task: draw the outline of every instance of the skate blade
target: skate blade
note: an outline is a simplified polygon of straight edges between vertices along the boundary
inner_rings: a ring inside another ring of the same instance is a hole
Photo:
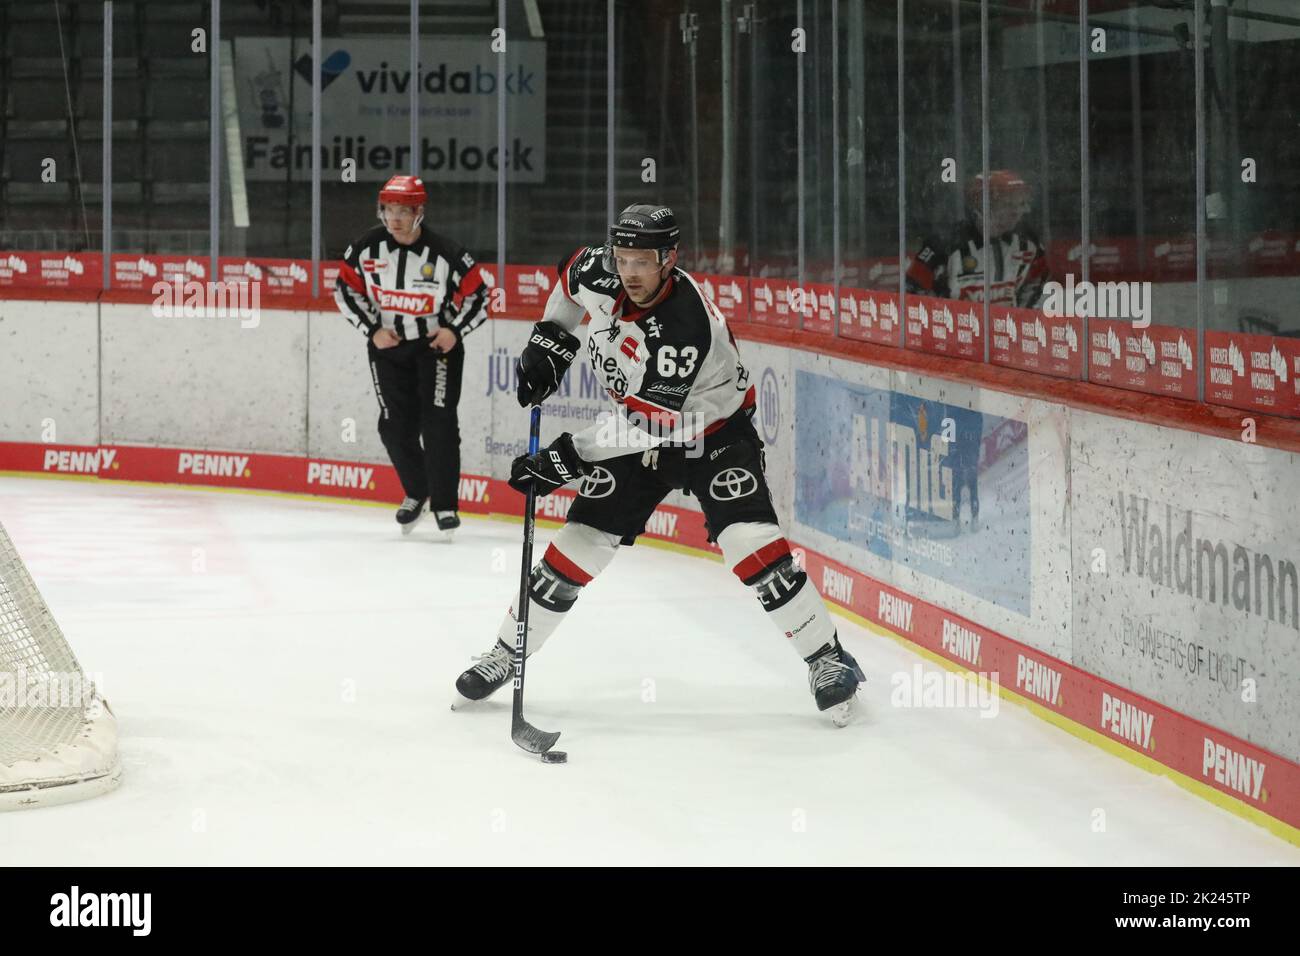
[[[399,525],[402,535],[407,536],[411,534],[417,525],[419,525],[428,513],[425,509],[421,509],[421,511],[415,519],[406,524]]]
[[[834,706],[827,711],[835,727],[845,727],[852,723],[857,714],[857,698],[855,696],[842,703]]]

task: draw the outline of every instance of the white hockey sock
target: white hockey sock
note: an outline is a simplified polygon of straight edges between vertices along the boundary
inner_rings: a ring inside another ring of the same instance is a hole
[[[724,553],[724,559],[743,583],[752,586],[772,621],[785,636],[799,655],[806,660],[836,641],[836,629],[825,604],[803,570],[795,566],[788,543],[775,525],[768,523],[744,522],[729,525],[718,536],[718,542]]]
[[[796,568],[789,557],[764,571],[758,579],[750,581],[769,616],[790,641],[798,654],[806,660],[836,641],[836,628],[820,595],[803,570]]]
[[[559,625],[580,594],[581,589],[607,566],[617,550],[619,538],[584,525],[570,522],[559,531],[541,561],[533,566],[529,588],[529,622],[527,644],[529,655],[537,652]],[[511,649],[516,646],[518,598],[516,594],[498,632],[497,639]]]
[[[530,580],[529,593],[529,612],[527,648],[530,655],[538,651],[558,626],[579,595],[582,586],[566,580],[543,560],[534,566]],[[517,594],[498,630],[498,640],[513,650],[516,646],[518,599]]]

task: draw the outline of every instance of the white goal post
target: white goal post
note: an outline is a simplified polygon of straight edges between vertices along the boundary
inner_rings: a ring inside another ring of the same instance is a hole
[[[121,774],[117,750],[116,720],[90,680],[85,675],[4,528],[0,524],[0,810],[23,809],[70,802],[101,794],[117,787]]]

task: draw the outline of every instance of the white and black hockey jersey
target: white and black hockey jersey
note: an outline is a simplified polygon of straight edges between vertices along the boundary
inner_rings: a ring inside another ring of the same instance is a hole
[[[737,410],[754,407],[755,393],[723,315],[687,272],[674,268],[665,297],[646,311],[629,301],[618,274],[605,269],[601,247],[582,247],[558,265],[558,280],[546,305],[544,317],[575,333],[585,316],[589,316],[585,352],[597,379],[618,407],[618,413],[574,435],[575,450],[587,461],[600,461],[663,444],[689,444],[721,427]]]
[[[399,244],[382,224],[369,230],[347,248],[335,287],[336,303],[347,319],[369,336],[383,326],[404,339],[426,338],[443,326],[452,330],[459,339],[485,321],[488,287],[479,265],[466,250],[422,225],[419,237],[410,245]]]
[[[968,219],[945,239],[926,239],[906,270],[906,288],[908,292],[966,301],[983,301],[985,272],[989,272],[990,302],[1024,308],[1039,306],[1049,273],[1044,247],[1037,237],[1027,230],[1014,230],[992,238],[988,249],[984,248],[982,231]]]

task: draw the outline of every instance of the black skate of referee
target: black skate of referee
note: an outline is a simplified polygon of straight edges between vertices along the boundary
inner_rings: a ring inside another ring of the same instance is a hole
[[[536,455],[515,458],[509,484],[523,493],[533,484],[540,496],[582,480],[566,522],[531,573],[528,646],[531,653],[541,649],[588,584],[607,567],[621,545],[632,545],[655,509],[673,489],[688,490],[700,503],[709,533],[737,578],[755,591],[777,634],[807,663],[810,688],[817,706],[841,726],[849,721],[862,672],[840,642],[825,604],[782,535],[763,471],[762,444],[752,422],[756,396],[724,318],[691,275],[676,267],[679,230],[670,208],[640,203],[626,208],[611,227],[605,247],[581,247],[558,265],[558,281],[520,359],[518,399],[522,407],[541,403],[553,394],[577,353],[584,351],[597,378],[615,403],[608,419],[574,435],[566,433]],[[489,650],[457,680],[457,692],[466,700],[483,700],[511,679],[517,608],[512,603]],[[590,316],[585,347],[574,334],[586,314]]]
[[[465,352],[461,339],[485,320],[488,289],[479,266],[466,250],[423,225],[427,194],[420,178],[396,175],[380,191],[378,213],[382,225],[370,229],[347,248],[335,290],[336,303],[346,317],[367,335],[370,367],[380,410],[378,431],[401,482],[405,496],[395,515],[404,535],[410,533],[429,506],[441,531],[450,532],[459,526],[460,439],[457,408],[460,398]]]

